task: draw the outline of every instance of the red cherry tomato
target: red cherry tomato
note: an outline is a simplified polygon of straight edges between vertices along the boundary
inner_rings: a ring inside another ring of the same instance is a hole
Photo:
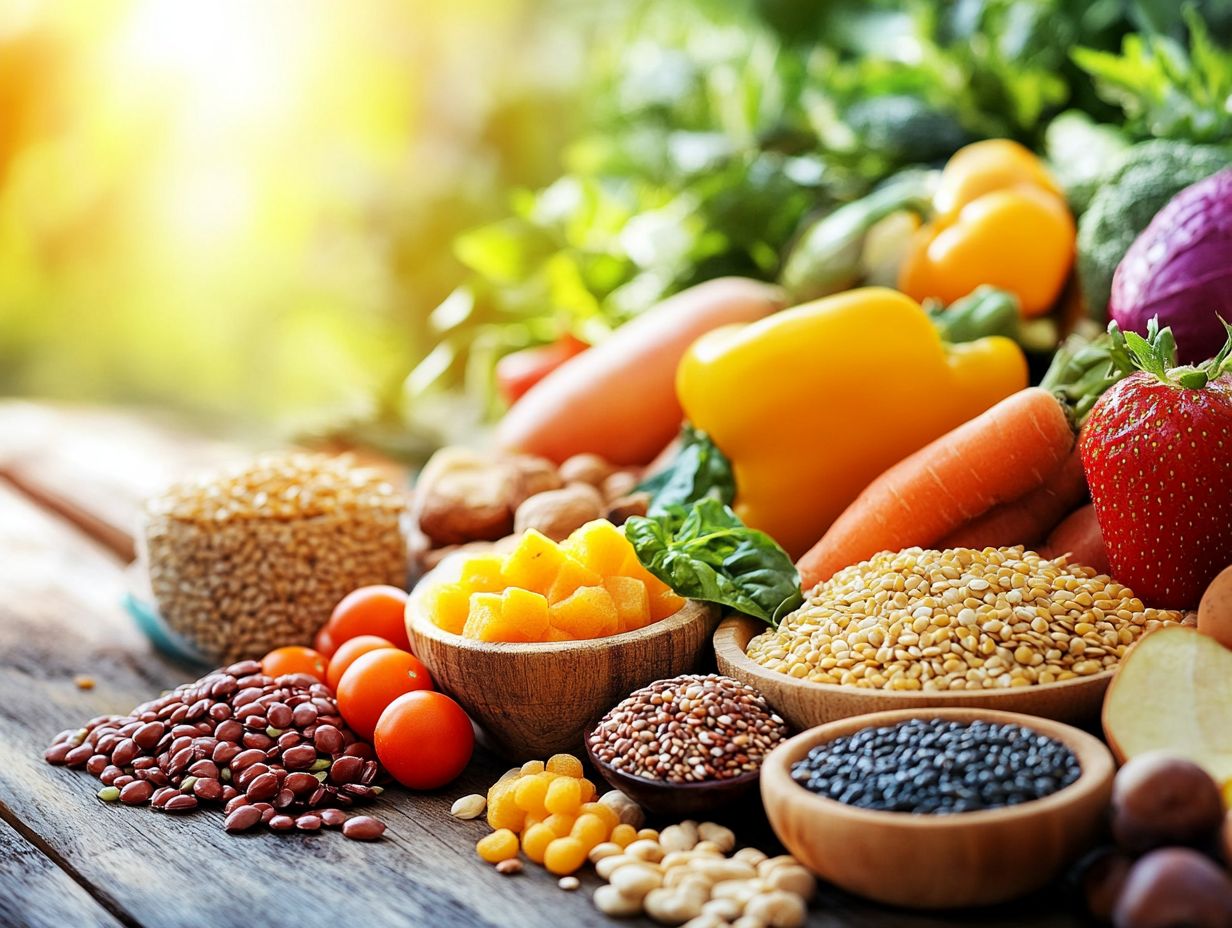
[[[327,625],[321,627],[314,639],[314,648],[328,660],[337,651],[337,643],[335,645]]]
[[[417,690],[431,690],[433,685],[426,667],[409,652],[395,649],[382,649],[360,655],[341,676],[335,693],[339,709],[346,723],[364,740],[371,741],[378,721],[385,708],[399,696]]]
[[[325,628],[335,647],[341,646],[344,642],[361,635],[375,635],[386,639],[400,649],[411,651],[406,628],[405,612],[407,599],[407,593],[397,587],[382,585],[357,588],[341,600],[335,608]]]
[[[317,650],[301,646],[285,646],[271,651],[261,659],[262,672],[271,677],[301,673],[310,675],[324,682],[326,677],[326,660]]]
[[[364,654],[383,649],[395,649],[394,645],[386,639],[372,635],[362,635],[345,642],[339,646],[329,661],[325,682],[332,688],[336,690],[342,676],[355,660]]]
[[[473,752],[474,734],[469,718],[463,709],[449,697],[436,691],[416,691],[397,697],[382,713],[377,724],[373,741],[380,763],[402,785],[418,790],[436,789],[455,779],[467,765]]]
[[[566,333],[552,343],[519,350],[503,356],[496,364],[495,374],[499,391],[506,402],[511,405],[536,384],[567,361],[591,347],[571,334]]]

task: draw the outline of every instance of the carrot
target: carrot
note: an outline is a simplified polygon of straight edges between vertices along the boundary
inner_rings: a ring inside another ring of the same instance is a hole
[[[753,322],[783,307],[783,293],[776,287],[743,278],[722,278],[703,283],[661,302],[614,332],[610,337],[562,364],[529,389],[510,409],[498,427],[497,440],[505,448],[544,456],[558,463],[579,452],[595,452],[617,465],[643,465],[652,460],[678,433],[684,416],[675,391],[676,370],[685,351],[700,335],[726,324]]]
[[[915,546],[930,547],[993,507],[1014,500],[1039,487],[1072,453],[1076,438],[1063,408],[1049,391],[1034,387],[1019,391],[896,464],[871,483],[797,564],[806,590],[832,576],[837,570],[865,559],[878,552]]]
[[[937,546],[941,548],[966,548],[1005,547],[1017,545],[1032,547],[1040,543],[1061,520],[1086,498],[1088,490],[1080,456],[1076,447],[1056,470],[1038,487],[1019,498],[996,506],[944,538]]]
[[[1044,557],[1053,558],[1066,554],[1070,562],[1093,568],[1104,575],[1111,572],[1110,563],[1093,505],[1085,505],[1072,513],[1053,530],[1040,552]]]

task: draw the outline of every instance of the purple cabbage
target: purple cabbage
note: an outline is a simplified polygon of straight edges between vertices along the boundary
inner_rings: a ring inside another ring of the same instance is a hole
[[[1150,318],[1158,316],[1160,326],[1170,326],[1176,339],[1180,363],[1196,364],[1217,354],[1227,337],[1219,318],[1232,322],[1232,168],[1226,168],[1182,190],[1160,210],[1133,243],[1117,267],[1113,279],[1109,308],[1111,317],[1123,329],[1145,335]]]

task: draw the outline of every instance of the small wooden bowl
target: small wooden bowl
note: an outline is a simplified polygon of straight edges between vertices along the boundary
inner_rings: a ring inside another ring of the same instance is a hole
[[[1115,765],[1107,748],[1093,736],[1057,722],[1019,714],[977,709],[910,709],[848,718],[804,732],[775,749],[763,763],[761,793],[770,824],[789,851],[823,878],[848,891],[879,902],[911,908],[934,909],[990,905],[1010,900],[1042,887],[1098,840],[1102,819],[1109,802]],[[1017,723],[1068,745],[1079,761],[1082,773],[1072,785],[1042,799],[1000,809],[943,815],[862,810],[810,792],[790,778],[791,767],[817,745],[868,727],[886,725],[914,718]]]
[[[992,709],[1081,724],[1098,718],[1106,690],[1116,670],[1064,681],[1017,688],[925,692],[919,691],[896,691],[827,684],[798,679],[760,665],[745,654],[750,639],[766,629],[766,624],[746,616],[736,615],[724,619],[713,637],[718,670],[758,689],[781,716],[800,731],[840,719],[886,710],[938,708]]]
[[[609,785],[624,792],[646,810],[660,815],[681,818],[705,816],[712,811],[731,804],[749,794],[756,786],[760,777],[760,770],[729,779],[700,783],[672,783],[635,776],[616,769],[598,759],[588,743],[585,748],[592,764]]]
[[[438,687],[456,699],[499,749],[513,759],[544,759],[556,752],[579,752],[589,725],[632,691],[654,681],[693,671],[705,653],[720,615],[716,607],[689,600],[679,612],[636,631],[596,639],[542,643],[491,643],[465,638],[436,627],[422,605],[422,597],[413,593],[407,604],[407,629],[413,651],[428,669]]]

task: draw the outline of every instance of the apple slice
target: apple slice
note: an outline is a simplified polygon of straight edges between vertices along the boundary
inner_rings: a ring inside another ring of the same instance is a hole
[[[1197,629],[1227,647],[1232,648],[1232,566],[1223,570],[1210,584],[1202,596],[1197,615]]]
[[[1106,694],[1102,717],[1104,732],[1109,745],[1120,762],[1156,749],[1191,760],[1206,769],[1220,785],[1232,779],[1232,651],[1190,627],[1166,626],[1143,637],[1126,655]]]

